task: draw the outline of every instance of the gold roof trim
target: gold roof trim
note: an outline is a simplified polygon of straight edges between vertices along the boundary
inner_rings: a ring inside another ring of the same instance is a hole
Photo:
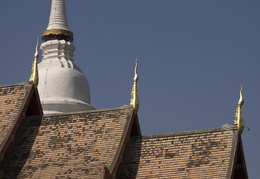
[[[131,94],[130,105],[132,105],[135,110],[136,114],[138,112],[139,106],[139,102],[138,91],[137,87],[138,77],[137,68],[138,70],[138,62],[137,58],[135,64],[134,73],[133,84]]]
[[[238,133],[241,135],[243,133],[244,127],[244,121],[242,111],[242,107],[244,103],[243,92],[243,87],[241,83],[240,88],[240,98],[238,102],[238,106],[237,107],[235,116],[236,120],[234,120],[234,124],[238,127]]]
[[[36,89],[38,85],[39,80],[38,73],[38,66],[39,50],[39,38],[37,38],[36,48],[35,52],[34,59],[32,66],[32,71],[29,81],[32,81],[34,85],[35,90]]]
[[[42,36],[47,36],[52,34],[53,35],[65,35],[71,37],[73,37],[73,32],[67,30],[61,29],[48,29],[50,30],[45,30],[42,34]]]

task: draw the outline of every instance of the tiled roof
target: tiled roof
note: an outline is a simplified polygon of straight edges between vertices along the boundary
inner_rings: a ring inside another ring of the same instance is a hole
[[[123,136],[129,123],[133,111],[132,107],[125,107],[123,108],[91,111],[83,113],[78,113],[58,115],[52,115],[28,117],[22,122],[20,128],[18,129],[14,144],[9,147],[6,156],[3,167],[3,174],[4,178],[87,178],[99,179],[103,177],[103,170],[104,166],[109,168],[117,154],[119,146],[123,139]]]
[[[131,105],[120,108],[54,115],[50,115],[42,116],[42,112],[39,99],[38,93],[30,82],[26,82],[21,84],[0,87],[0,178],[91,178],[95,179],[102,178],[111,179],[117,170],[115,177],[124,179],[137,178],[208,178],[213,179],[232,178],[247,178],[247,174],[243,151],[242,142],[235,126],[224,125],[223,128],[173,133],[157,135],[141,136],[138,119]]]
[[[26,111],[22,111],[28,106],[25,106],[29,104],[26,104],[31,93],[32,89],[32,84],[28,82],[27,82],[15,85],[3,86],[0,87],[0,161],[3,156],[6,148],[8,145],[12,140],[14,136],[15,131],[19,125],[19,123],[25,115]]]
[[[119,166],[116,178],[122,178],[126,179],[137,178],[184,178],[195,178],[202,179],[200,178],[220,179],[229,178],[230,174],[231,160],[234,160],[234,148],[237,138],[237,130],[212,129],[210,130],[204,130],[166,134],[131,138],[126,147],[124,154],[123,161]]]

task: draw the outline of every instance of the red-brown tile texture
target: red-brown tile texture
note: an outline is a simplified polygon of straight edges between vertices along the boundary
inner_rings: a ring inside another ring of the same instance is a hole
[[[146,178],[185,179],[222,179],[227,178],[227,174],[229,169],[231,156],[233,148],[232,145],[237,132],[232,130],[214,129],[210,130],[205,130],[186,132],[174,133],[170,134],[149,136],[131,138],[126,147],[124,154],[123,161],[118,168],[117,177],[119,179]]]
[[[13,128],[17,119],[18,119],[19,116],[22,109],[23,111],[23,106],[26,102],[28,95],[29,94],[33,84],[29,83],[25,82],[25,83],[15,85],[5,86],[1,86],[0,89],[0,148],[2,148],[6,141],[8,136]]]
[[[8,148],[8,152],[3,165],[3,172],[4,178],[86,178],[91,178],[95,179],[102,178],[102,171],[104,166],[109,167],[114,159],[120,143],[128,121],[132,113],[132,107],[107,110],[100,110],[74,114],[56,115],[40,117],[29,117],[24,120],[19,129],[14,144]]]

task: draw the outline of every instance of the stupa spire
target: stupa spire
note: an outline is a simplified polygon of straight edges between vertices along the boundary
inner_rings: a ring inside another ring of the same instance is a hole
[[[46,28],[48,29],[43,32],[43,37],[41,38],[45,41],[52,40],[56,39],[59,40],[73,41],[73,33],[69,30],[68,25],[66,9],[65,0],[52,0],[51,10],[48,27]]]
[[[51,12],[50,14],[49,23],[47,29],[60,29],[69,30],[68,25],[67,19],[66,8],[64,0],[52,0]]]

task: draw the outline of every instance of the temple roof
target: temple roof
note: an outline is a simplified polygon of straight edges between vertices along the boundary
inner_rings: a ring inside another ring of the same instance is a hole
[[[133,106],[125,106],[113,109],[95,110],[71,113],[46,115],[42,115],[37,89],[34,89],[32,83],[25,82],[17,85],[4,86],[0,88],[0,96],[1,114],[0,127],[2,128],[1,137],[1,148],[0,152],[4,159],[0,163],[0,178],[43,178],[80,178],[84,177],[89,178],[96,178],[111,179],[115,176],[119,178],[231,178],[247,178],[247,174],[241,137],[238,133],[238,128],[234,126],[225,125],[221,128],[145,136],[141,136],[138,119]]]
[[[112,109],[92,111],[81,113],[27,117],[22,123],[15,138],[15,143],[9,147],[3,166],[3,177],[38,178],[42,176],[46,178],[64,177],[75,178],[79,178],[83,176],[89,178],[102,178],[103,174],[103,168],[106,167],[112,171],[119,154],[125,139],[125,134],[129,132],[133,111],[133,107],[129,107]]]
[[[127,145],[124,153],[123,160],[118,169],[117,178],[187,178],[230,178],[233,174],[236,155],[238,155],[243,158],[243,153],[236,154],[238,146],[238,130],[234,127],[232,131],[221,128],[216,129],[200,130],[167,134],[155,135],[139,137],[132,137]],[[239,170],[241,173],[242,178],[247,175],[245,168],[241,167]],[[241,166],[245,164],[240,160]]]

